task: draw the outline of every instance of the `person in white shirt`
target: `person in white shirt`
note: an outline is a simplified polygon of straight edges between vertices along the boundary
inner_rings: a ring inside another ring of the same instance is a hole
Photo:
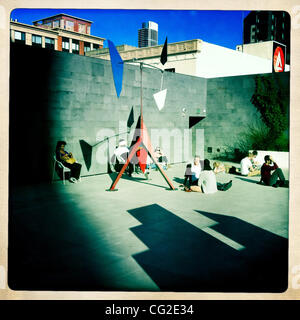
[[[258,167],[254,167],[253,164],[256,163],[254,159],[255,159],[257,155],[257,151],[252,151],[254,152],[249,152],[249,155],[241,160],[240,164],[241,168],[241,175],[246,176],[253,176],[258,175],[260,174],[260,170]]]
[[[205,193],[206,194],[211,194],[217,192],[217,185],[216,176],[213,170],[211,169],[209,163],[207,167],[206,159],[209,162],[206,158],[205,161],[204,166],[204,170],[200,175],[198,184],[201,186],[201,191],[198,190],[199,187],[197,188],[196,189],[191,187],[192,191],[201,192]]]
[[[114,166],[115,170],[118,172],[120,172],[124,164],[126,163],[129,151],[129,150],[127,147],[126,142],[124,139],[120,139],[118,146],[114,151],[114,155],[112,157],[111,162]],[[130,177],[133,171],[133,164],[131,163],[129,163],[126,169],[126,171]]]
[[[185,191],[189,192],[191,191],[190,187],[193,186],[198,186],[198,182],[200,175],[201,170],[202,172],[200,161],[200,157],[196,155],[195,156],[193,162],[188,164],[186,167],[185,175],[184,186]]]
[[[217,183],[216,176],[216,175],[210,165],[210,161],[206,158],[204,161],[204,170],[200,172],[199,178],[196,186],[195,184],[190,186],[190,190],[194,192],[198,192],[208,194],[212,194],[218,191],[218,190],[225,191],[229,189],[232,185],[232,180],[231,180],[227,183],[223,184],[221,183]]]

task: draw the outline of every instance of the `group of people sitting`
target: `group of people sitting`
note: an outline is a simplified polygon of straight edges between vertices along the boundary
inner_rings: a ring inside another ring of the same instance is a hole
[[[111,163],[113,166],[116,172],[120,172],[123,166],[126,162],[129,154],[129,149],[124,139],[120,139],[118,146],[117,146],[111,159]],[[163,153],[160,147],[156,147],[153,155],[156,161],[162,166],[165,171],[168,167],[168,162],[167,158]],[[139,161],[136,154],[131,160],[128,165],[125,171],[130,177],[134,171],[139,173],[139,168],[137,165]],[[146,166],[147,169],[156,169],[157,167],[149,155],[147,153]],[[149,170],[145,174],[146,178],[148,178]]]
[[[235,167],[228,168],[228,171],[223,164],[217,161],[213,163],[213,168],[211,168],[209,159],[205,159],[202,167],[201,165],[200,156],[195,156],[193,163],[187,165],[185,173],[185,177],[183,186],[186,192],[214,193],[218,190],[225,191],[229,189],[232,185],[232,180],[224,184],[216,182],[216,174],[223,172],[227,172],[250,177],[260,175],[261,178],[258,184],[263,184],[277,188],[286,186],[286,181],[282,171],[270,155],[266,155],[264,158],[264,163],[262,166],[256,161],[257,151],[249,152],[248,156],[242,159],[240,163],[240,171]]]
[[[196,155],[192,163],[187,165],[185,170],[184,181],[183,185],[186,192],[197,192],[209,194],[217,192],[218,190],[225,191],[232,187],[232,179],[227,183],[221,183],[217,182],[216,178],[216,174],[225,171],[225,167],[221,164],[216,161],[211,169],[210,162],[207,158],[203,161],[203,165],[201,165],[200,156]]]
[[[280,169],[274,160],[273,160],[272,156],[268,155],[264,156],[264,164],[261,166],[256,160],[257,154],[258,154],[256,150],[249,152],[248,156],[241,160],[241,167],[240,174],[243,176],[248,176],[248,177],[260,175],[261,178],[258,184],[264,184],[268,186],[272,186],[276,188],[281,186],[281,187],[286,185],[286,181],[283,173],[281,167]]]
[[[262,176],[258,184],[264,184],[268,186],[281,187],[286,185],[286,181],[282,170],[269,154],[264,157],[265,162],[262,166],[256,161],[257,151],[253,151],[240,161],[240,170],[234,167],[226,168],[222,163],[215,161],[212,168],[208,159],[201,161],[199,156],[195,156],[193,162],[186,166],[183,185],[186,192],[214,193],[218,190],[225,191],[229,189],[232,185],[232,179],[227,183],[219,183],[216,179],[216,174],[223,172],[231,173],[249,177],[258,175]],[[65,150],[66,141],[58,141],[56,147],[56,159],[62,163],[66,167],[70,169],[70,176],[69,181],[73,183],[80,181],[81,164],[77,162],[72,153]],[[118,146],[115,150],[111,161],[116,172],[120,172],[128,157],[129,150],[124,139],[120,139]],[[155,159],[166,171],[168,167],[168,162],[167,158],[162,152],[160,147],[156,147],[154,154]],[[126,171],[130,177],[134,170],[134,165],[138,160],[135,155],[135,159],[128,164]],[[156,165],[147,154],[147,168],[156,168]],[[148,171],[144,174],[148,179]]]
[[[72,183],[77,183],[80,179],[81,167],[83,166],[77,162],[72,153],[65,150],[66,142],[64,141],[58,141],[56,147],[56,160],[61,162],[64,166],[70,169],[70,174],[69,181]],[[123,166],[126,162],[129,154],[129,149],[124,139],[120,139],[118,146],[117,146],[111,159],[111,164],[113,165],[115,172],[120,172]],[[165,171],[168,167],[168,162],[167,158],[163,153],[160,147],[156,147],[153,155],[156,161],[162,166]],[[130,177],[134,171],[138,172],[138,166],[134,166],[139,162],[136,154],[128,165],[125,171]],[[153,169],[157,167],[148,154],[147,157],[147,163],[146,165],[147,169]],[[144,173],[147,179],[149,171]]]

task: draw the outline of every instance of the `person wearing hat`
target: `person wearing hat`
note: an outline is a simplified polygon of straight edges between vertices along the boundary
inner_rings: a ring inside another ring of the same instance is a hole
[[[80,180],[80,174],[82,165],[76,161],[71,152],[67,152],[64,148],[67,143],[64,141],[58,141],[56,147],[56,159],[61,162],[62,162],[63,165],[71,170],[69,181],[73,183],[75,183]]]

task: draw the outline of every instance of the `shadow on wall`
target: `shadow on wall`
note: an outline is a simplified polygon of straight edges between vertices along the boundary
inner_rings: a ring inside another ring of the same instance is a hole
[[[10,116],[9,144],[10,148],[9,152],[10,156],[10,181],[19,184],[46,181],[51,181],[52,170],[48,170],[53,167],[53,158],[48,156],[55,153],[51,148],[49,124],[49,100],[52,98],[48,90],[50,84],[51,74],[51,70],[54,56],[50,51],[11,43],[10,52]],[[22,165],[20,165],[20,156],[22,160]]]
[[[96,147],[95,146],[103,143],[107,143],[107,173],[111,173],[110,161],[109,148],[109,139],[111,138],[118,137],[123,134],[126,133],[128,134],[134,122],[134,111],[133,107],[132,107],[128,117],[127,124],[127,131],[108,137],[107,137],[103,140],[98,142],[93,145],[91,145],[84,140],[79,140],[79,142],[83,156],[84,161],[87,169],[89,171],[91,167],[92,163],[92,157],[93,147]]]
[[[85,141],[83,140],[79,140],[79,142],[83,156],[84,161],[87,169],[89,171],[91,166],[92,160],[92,150],[93,146],[92,146]]]
[[[101,143],[107,143],[108,145],[109,141],[108,138],[105,138],[105,139],[99,142],[92,146],[84,140],[79,140],[79,142],[81,149],[83,157],[87,170],[89,171],[91,167],[92,163],[92,159],[93,147],[100,144]],[[110,164],[109,147],[110,146],[107,146],[106,155],[107,161],[106,159],[107,164],[107,168],[106,173],[110,173],[112,172]]]
[[[288,271],[288,240],[237,218],[201,211],[195,211],[217,223],[210,227],[212,231],[233,240],[243,246],[243,250],[237,250],[208,233],[201,230],[156,204],[127,211],[143,224],[130,230],[149,247],[148,251],[134,255],[134,258],[158,286],[163,291],[233,292],[282,292],[287,289]]]

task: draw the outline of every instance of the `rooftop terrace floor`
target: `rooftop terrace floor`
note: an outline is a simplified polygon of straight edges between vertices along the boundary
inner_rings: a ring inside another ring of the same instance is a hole
[[[226,292],[283,292],[287,287],[288,265],[288,238],[289,188],[275,188],[256,184],[260,177],[244,177],[226,174],[217,175],[217,180],[221,182],[233,181],[233,187],[225,192],[219,191],[214,194],[186,193],[178,186],[183,182],[184,163],[172,166],[166,173],[178,190],[172,192],[158,171],[150,171],[150,180],[146,180],[142,174],[134,174],[132,178],[125,176],[119,181],[116,192],[107,192],[114,177],[107,174],[83,177],[81,183],[73,184],[56,180],[51,184],[11,187],[9,221],[8,285],[14,290],[121,291]]]

